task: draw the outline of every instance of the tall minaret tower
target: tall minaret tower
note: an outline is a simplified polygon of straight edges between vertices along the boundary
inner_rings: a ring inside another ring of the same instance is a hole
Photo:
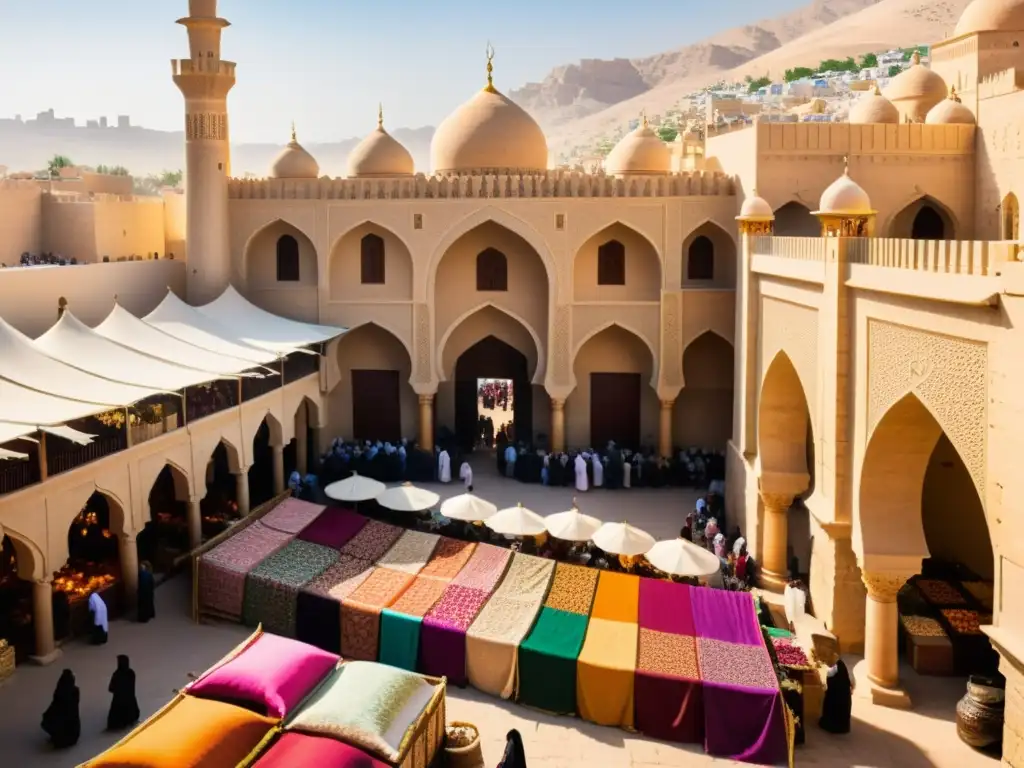
[[[203,304],[217,297],[231,282],[232,273],[230,250],[228,202],[228,180],[230,173],[230,154],[227,97],[235,82],[235,63],[221,60],[221,33],[230,23],[217,16],[217,0],[189,0],[189,16],[177,21],[187,29],[191,58],[172,61],[173,80],[183,94],[185,101],[187,228],[187,298],[191,304]]]

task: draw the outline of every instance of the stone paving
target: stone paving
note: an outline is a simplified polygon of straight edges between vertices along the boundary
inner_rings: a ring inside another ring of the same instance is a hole
[[[70,768],[107,748],[124,734],[104,732],[109,696],[106,688],[119,653],[129,654],[138,679],[138,699],[145,717],[166,703],[188,681],[187,672],[203,672],[249,633],[244,627],[228,624],[195,624],[190,620],[191,584],[187,573],[162,585],[157,592],[157,620],[143,626],[124,620],[111,623],[110,642],[101,648],[74,642],[63,647],[63,657],[47,668],[22,665],[0,691],[0,766],[7,768]],[[997,767],[999,762],[974,752],[957,740],[954,721],[955,702],[963,693],[962,679],[921,678],[903,669],[916,709],[904,712],[875,708],[866,699],[855,698],[853,733],[837,738],[810,727],[806,746],[797,751],[797,765],[859,766],[875,768],[950,768]],[[742,764],[706,757],[699,748],[672,745],[569,718],[549,716],[469,690],[450,689],[448,699],[448,719],[469,721],[480,727],[487,768],[497,765],[508,729],[517,728],[524,736],[529,768],[643,768]],[[592,491],[579,501],[587,512],[606,520],[628,519],[660,538],[676,535],[686,509],[692,508],[693,494],[674,490]],[[81,693],[82,737],[76,748],[56,753],[47,746],[39,724],[60,673],[65,666],[75,672]],[[503,507],[520,501],[543,514],[566,509],[573,499],[570,489],[547,489],[497,478],[479,466],[477,492]],[[444,495],[462,492],[453,482]]]

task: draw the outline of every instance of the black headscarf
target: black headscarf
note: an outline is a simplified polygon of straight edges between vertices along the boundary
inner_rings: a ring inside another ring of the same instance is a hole
[[[56,748],[66,748],[76,744],[80,736],[81,726],[79,714],[79,692],[71,669],[65,669],[58,681],[51,704],[43,715],[41,726],[48,735]]]

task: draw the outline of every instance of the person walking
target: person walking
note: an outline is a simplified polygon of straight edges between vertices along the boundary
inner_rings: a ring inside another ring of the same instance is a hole
[[[140,717],[140,711],[136,696],[135,687],[136,681],[134,672],[130,666],[130,661],[127,655],[119,654],[117,658],[117,667],[110,680],[108,691],[112,696],[107,723],[107,729],[112,731],[124,729],[137,723]]]

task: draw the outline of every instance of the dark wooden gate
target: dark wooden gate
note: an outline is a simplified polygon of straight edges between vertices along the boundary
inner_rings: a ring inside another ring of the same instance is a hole
[[[640,421],[642,381],[640,374],[624,373],[592,373],[590,378],[591,420],[591,447],[601,450],[612,440],[622,447],[636,449],[640,443]]]
[[[400,379],[398,370],[352,370],[353,437],[358,440],[384,440],[396,441],[401,439]]]

